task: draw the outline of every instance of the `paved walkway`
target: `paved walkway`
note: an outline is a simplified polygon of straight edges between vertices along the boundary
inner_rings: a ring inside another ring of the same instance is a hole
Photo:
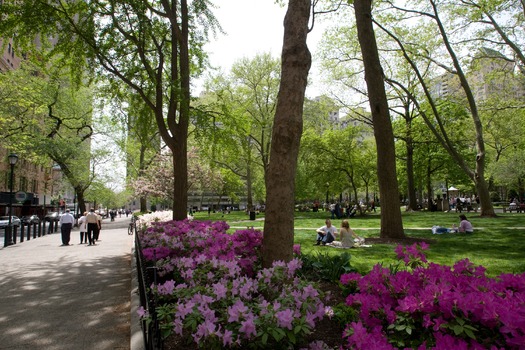
[[[60,233],[56,233],[0,249],[0,349],[22,349],[69,350],[94,349],[101,350],[134,348],[130,344],[131,268],[133,237],[128,235],[126,226],[130,219],[124,217],[110,223],[108,219],[104,221],[100,239],[96,246],[80,245],[78,228],[72,231],[70,246],[61,246]]]

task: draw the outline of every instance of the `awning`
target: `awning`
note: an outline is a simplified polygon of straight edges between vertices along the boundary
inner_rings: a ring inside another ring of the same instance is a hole
[[[449,188],[448,187],[448,191],[458,191],[458,189],[452,186]]]

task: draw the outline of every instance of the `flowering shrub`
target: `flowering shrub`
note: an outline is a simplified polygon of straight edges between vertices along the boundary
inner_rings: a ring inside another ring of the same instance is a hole
[[[171,220],[163,222],[151,221],[149,227],[140,235],[143,257],[148,261],[156,263],[159,275],[164,276],[172,272],[174,268],[174,259],[179,259],[183,257],[194,257],[203,255],[210,259],[215,258],[223,260],[231,260],[236,259],[245,274],[253,277],[254,270],[260,263],[260,248],[262,241],[262,231],[250,229],[246,230],[239,230],[230,235],[225,232],[230,228],[224,221],[215,221],[217,222],[189,220],[175,221]]]
[[[259,348],[288,349],[301,341],[328,312],[321,300],[322,296],[312,285],[298,278],[296,274],[301,267],[301,261],[297,258],[288,263],[276,262],[270,269],[260,269],[260,248],[262,241],[262,233],[253,229],[236,231],[231,235],[226,233],[229,227],[225,222],[195,221],[188,220],[159,222],[151,219],[148,229],[139,234],[144,258],[151,263],[155,263],[162,278],[160,283],[151,286],[151,291],[156,298],[157,316],[164,337],[174,334],[205,349],[242,348]],[[323,342],[310,345],[310,349],[324,349]],[[141,308],[140,316],[147,319],[151,316]],[[300,254],[300,247],[294,247],[295,254]]]
[[[243,276],[235,261],[211,260],[202,255],[193,259],[181,259],[179,268],[188,269],[183,275],[183,282],[179,284],[172,280],[152,287],[162,305],[159,315],[165,335],[173,333],[197,344],[200,348],[209,349],[236,348],[288,348],[310,333],[316,322],[324,317],[325,309],[318,291],[310,284],[295,278],[295,271],[300,268],[300,261],[295,259],[286,264],[280,262],[274,263],[272,268],[259,271],[255,279]]]
[[[413,245],[405,248],[399,246],[395,249],[399,259],[403,260],[408,267],[414,267],[411,272],[404,270],[393,274],[389,269],[376,265],[370,273],[364,276],[354,273],[342,275],[340,281],[347,288],[353,289],[355,293],[347,297],[346,304],[358,311],[358,318],[347,325],[346,332],[347,346],[352,349],[386,349],[405,348],[430,349],[522,349],[525,342],[525,274],[514,275],[504,274],[495,279],[488,278],[483,267],[475,266],[467,259],[459,261],[452,267],[428,263],[422,251],[427,249],[427,245]]]

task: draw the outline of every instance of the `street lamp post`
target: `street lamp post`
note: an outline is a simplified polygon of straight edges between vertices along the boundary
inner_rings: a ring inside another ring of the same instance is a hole
[[[13,187],[14,167],[18,160],[18,156],[12,152],[8,157],[9,162],[10,166],[10,184],[9,207],[9,214],[8,225],[5,232],[4,247],[14,244],[12,234],[12,207]]]

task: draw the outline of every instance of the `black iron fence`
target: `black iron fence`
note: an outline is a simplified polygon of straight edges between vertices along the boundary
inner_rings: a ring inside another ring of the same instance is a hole
[[[141,325],[143,333],[145,350],[163,350],[163,345],[162,338],[156,311],[156,302],[155,298],[149,290],[151,285],[157,285],[157,276],[155,266],[148,266],[143,256],[140,242],[137,230],[135,230],[135,256],[137,267],[137,271],[138,287],[140,299],[140,304],[149,315],[149,321],[141,320]]]
[[[21,243],[25,240],[36,239],[37,237],[41,237],[49,234],[58,232],[59,225],[58,221],[42,221],[29,224],[22,223],[20,226],[11,226],[11,238],[13,243],[16,244],[17,242]],[[4,235],[8,234],[9,227],[7,225],[3,230]]]

